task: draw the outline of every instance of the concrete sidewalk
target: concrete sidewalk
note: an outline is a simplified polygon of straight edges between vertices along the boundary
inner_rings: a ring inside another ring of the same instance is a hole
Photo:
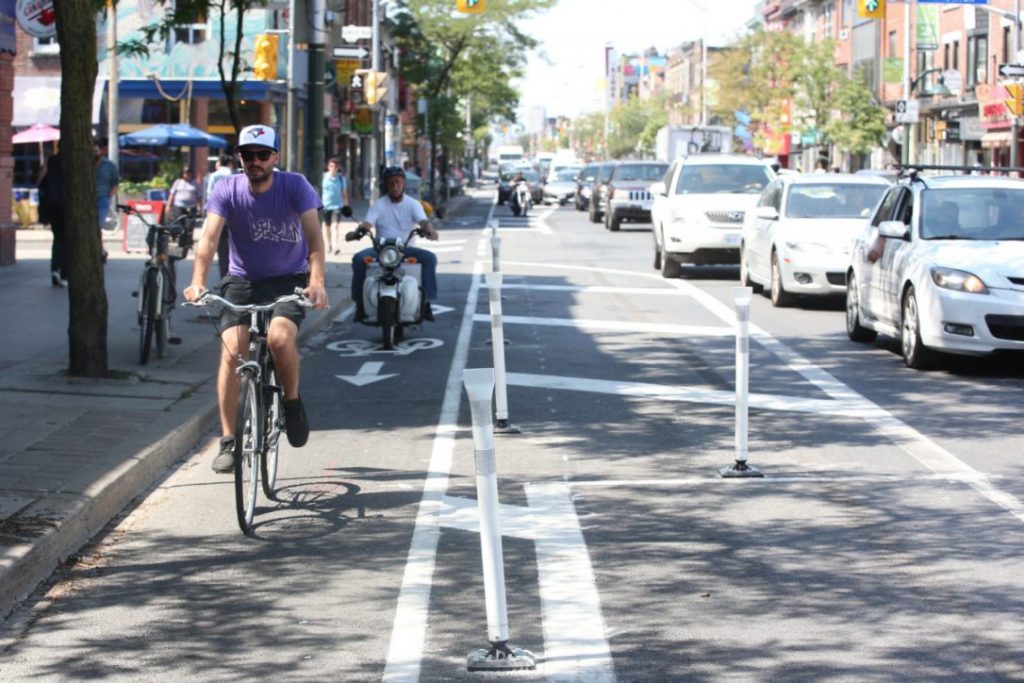
[[[105,270],[108,305],[108,363],[116,378],[97,380],[67,378],[68,290],[51,286],[49,266],[51,239],[49,230],[18,230],[16,264],[0,269],[0,302],[5,312],[5,324],[0,327],[0,614],[0,620],[52,573],[56,566],[78,550],[175,461],[198,444],[208,445],[218,436],[214,374],[220,347],[211,319],[199,309],[176,309],[171,328],[183,343],[168,347],[166,358],[156,358],[155,347],[148,365],[139,366],[135,291],[145,258],[142,253],[124,253],[118,235],[105,236],[104,246],[111,253]],[[349,295],[351,245],[343,245],[340,253],[328,255],[327,282],[331,306],[325,311],[310,311],[300,332],[300,344],[322,329],[352,304]],[[178,289],[191,278],[192,257],[177,264]],[[366,202],[353,202],[354,217],[365,216]],[[462,199],[454,198],[447,206],[454,214]]]

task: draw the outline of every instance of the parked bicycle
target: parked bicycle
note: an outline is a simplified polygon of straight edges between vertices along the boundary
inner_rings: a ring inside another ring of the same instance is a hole
[[[146,241],[149,249],[149,255],[140,278],[139,287],[132,295],[138,299],[138,322],[140,327],[139,348],[139,363],[145,365],[149,360],[153,341],[155,336],[158,357],[165,357],[167,344],[180,344],[180,338],[170,336],[170,320],[176,296],[175,273],[175,261],[185,259],[193,242],[192,234],[196,223],[196,213],[193,209],[168,224],[154,224],[132,206],[118,204],[117,210],[136,217],[148,228]]]
[[[268,499],[274,500],[278,462],[279,440],[286,427],[282,407],[284,391],[278,379],[267,341],[271,312],[276,305],[293,302],[305,307],[313,307],[312,303],[304,296],[302,288],[296,288],[294,294],[282,296],[269,303],[238,305],[208,291],[203,293],[196,302],[183,304],[191,306],[218,305],[249,317],[249,342],[247,359],[239,356],[236,371],[240,376],[238,411],[236,418],[234,464],[236,512],[239,525],[244,534],[251,534],[258,491],[258,481],[262,481],[263,492]]]

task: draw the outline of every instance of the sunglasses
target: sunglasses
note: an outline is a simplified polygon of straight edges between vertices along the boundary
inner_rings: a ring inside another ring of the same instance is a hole
[[[261,161],[265,161],[269,160],[274,151],[265,149],[257,151],[247,150],[239,150],[239,154],[244,162],[251,162],[255,158]]]

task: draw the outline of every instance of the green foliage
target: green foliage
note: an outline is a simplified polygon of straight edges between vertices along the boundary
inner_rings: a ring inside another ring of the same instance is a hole
[[[525,73],[526,55],[538,43],[518,29],[519,22],[532,13],[553,6],[556,0],[489,0],[486,12],[476,15],[461,15],[454,12],[454,3],[449,0],[394,0],[387,28],[402,51],[400,75],[416,87],[418,97],[427,99],[432,132],[440,144],[452,153],[464,146],[465,116],[467,103],[471,113],[470,128],[475,132],[486,128],[487,122],[494,118],[514,120],[519,93],[510,84]],[[473,132],[478,141],[483,135]]]
[[[855,77],[845,79],[836,90],[833,103],[838,115],[832,117],[823,125],[822,130],[826,140],[836,145],[841,151],[859,154],[868,153],[880,145],[886,130],[887,110],[877,104],[871,91],[858,73]]]

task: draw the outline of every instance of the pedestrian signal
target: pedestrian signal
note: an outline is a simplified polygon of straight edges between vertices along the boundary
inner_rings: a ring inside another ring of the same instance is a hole
[[[256,80],[277,80],[277,74],[278,35],[273,34],[260,34],[255,37],[254,49],[253,75]]]
[[[1006,105],[1014,116],[1021,116],[1024,112],[1024,85],[1018,84],[1007,84],[1003,86],[1006,90],[1009,96],[1005,101]]]
[[[457,0],[457,11],[461,13],[470,14],[477,14],[485,12],[486,0]]]
[[[885,0],[857,0],[857,14],[859,18],[872,19],[883,19],[885,15]]]

